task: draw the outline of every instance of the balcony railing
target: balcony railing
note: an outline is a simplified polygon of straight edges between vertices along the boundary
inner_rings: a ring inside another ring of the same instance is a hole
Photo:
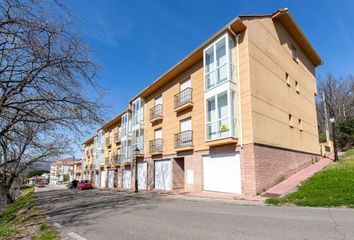
[[[107,137],[106,140],[106,146],[108,146],[112,144],[111,137]]]
[[[115,155],[113,155],[113,163],[116,164],[121,163],[121,155],[119,154]]]
[[[150,153],[161,152],[162,152],[163,148],[163,140],[161,139],[157,139],[153,140],[150,140]]]
[[[117,132],[115,133],[114,134],[114,141],[115,143],[120,142],[120,136],[118,132]]]
[[[175,144],[175,148],[180,148],[189,147],[193,145],[193,132],[192,130],[188,130],[186,131],[185,131],[175,134],[174,142]]]
[[[159,117],[162,117],[163,112],[162,109],[163,109],[162,106],[163,108],[162,104],[159,104],[150,109],[150,121]]]
[[[185,89],[174,96],[174,108],[176,109],[186,104],[191,103],[192,103],[192,88],[187,88]]]

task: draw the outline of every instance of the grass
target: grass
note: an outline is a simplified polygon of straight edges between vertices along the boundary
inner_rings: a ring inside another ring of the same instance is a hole
[[[55,239],[59,239],[57,234],[52,227],[47,224],[42,212],[38,211],[34,206],[33,198],[34,188],[23,189],[21,196],[13,203],[8,205],[0,216],[0,239],[14,239],[26,237],[27,240],[29,238],[37,240]]]
[[[347,207],[354,208],[354,148],[345,152],[345,157],[335,164],[331,165],[326,169],[316,174],[303,183],[298,189],[297,191],[281,198],[271,198],[265,201],[269,204],[280,205],[296,205],[301,206],[324,207]]]

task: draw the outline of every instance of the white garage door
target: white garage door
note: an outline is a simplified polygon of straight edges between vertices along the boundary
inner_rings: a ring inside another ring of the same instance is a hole
[[[240,157],[238,153],[231,153],[229,154],[216,154],[203,157],[203,172],[204,190],[208,191],[212,191],[232,193],[241,193],[241,184],[240,161]]]
[[[109,170],[108,173],[108,188],[114,188],[114,177],[115,173],[114,170]]]
[[[160,161],[155,161],[154,166],[155,164],[155,189],[166,190],[171,190],[171,161],[169,160],[158,160]]]
[[[131,189],[131,169],[123,169],[123,188],[126,189]]]
[[[100,182],[101,188],[105,188],[106,186],[107,175],[107,171],[106,170],[102,170],[104,171],[101,171],[101,178]]]
[[[147,162],[138,162],[138,188],[142,190],[146,190],[147,188]]]

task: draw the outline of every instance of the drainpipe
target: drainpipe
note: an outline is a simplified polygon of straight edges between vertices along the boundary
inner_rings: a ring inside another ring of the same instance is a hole
[[[234,37],[236,41],[236,52],[237,70],[237,76],[238,94],[238,102],[239,116],[240,122],[239,120],[240,132],[239,136],[240,142],[240,146],[242,150],[243,146],[243,136],[242,117],[241,102],[240,79],[240,67],[239,48],[239,40],[240,34],[236,34],[231,28],[232,27],[228,26],[228,30],[231,32]]]

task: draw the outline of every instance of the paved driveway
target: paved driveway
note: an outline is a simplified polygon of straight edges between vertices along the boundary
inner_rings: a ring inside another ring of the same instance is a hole
[[[288,207],[250,206],[220,203],[191,201],[172,199],[161,194],[147,193],[122,193],[92,190],[77,192],[73,190],[60,190],[56,191],[49,189],[45,191],[36,192],[36,204],[46,211],[52,222],[61,227],[61,230],[74,236],[80,236],[87,239],[142,239],[146,240],[165,239],[287,239],[354,239],[354,209],[347,209],[306,208]]]

